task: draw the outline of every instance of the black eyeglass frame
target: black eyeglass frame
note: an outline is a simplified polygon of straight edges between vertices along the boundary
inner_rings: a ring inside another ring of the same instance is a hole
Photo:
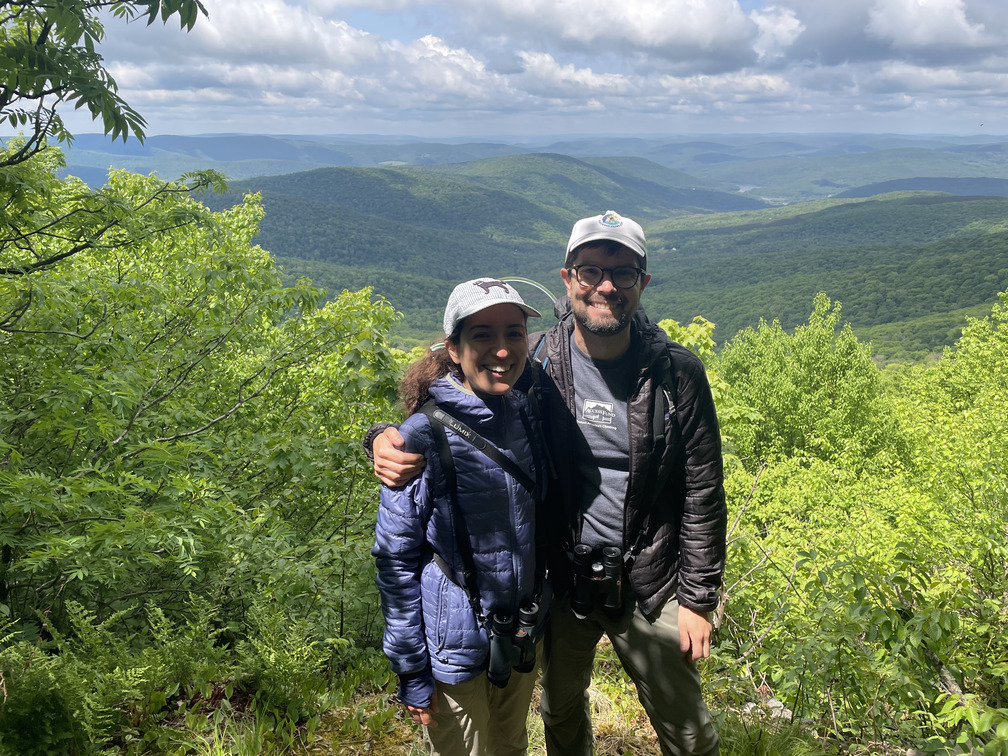
[[[615,288],[620,289],[627,289],[632,288],[637,284],[641,277],[646,271],[640,267],[632,266],[620,266],[613,268],[604,268],[600,266],[589,264],[568,266],[568,270],[573,272],[576,279],[579,284],[586,287],[595,287],[602,283],[607,273]],[[626,285],[620,285],[616,280],[616,271],[634,271],[635,275],[633,281]],[[593,282],[588,282],[583,280],[581,271],[585,268],[591,268],[599,271],[598,279]]]

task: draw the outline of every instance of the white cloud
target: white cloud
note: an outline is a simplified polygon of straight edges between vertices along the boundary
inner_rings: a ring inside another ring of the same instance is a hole
[[[676,61],[706,60],[720,56],[733,59],[750,45],[756,34],[756,28],[734,0],[624,0],[618,3],[604,0],[483,0],[478,3],[462,1],[452,2],[452,23],[488,40],[505,36],[523,48],[550,47],[553,51],[568,50],[595,56],[610,53],[625,55],[640,53]]]
[[[1003,99],[1008,99],[1008,72],[994,73],[979,71],[968,72],[958,68],[948,67],[942,68],[924,67],[903,62],[892,62],[884,66],[872,75],[866,84],[876,91],[925,93],[929,99],[945,98],[968,93],[996,93]]]
[[[272,61],[285,66],[305,61],[325,62],[331,66],[360,64],[380,57],[384,49],[381,37],[353,27],[340,20],[323,17],[297,5],[290,5],[280,0],[218,0],[211,6],[209,18],[195,27],[191,34],[204,53],[224,60],[238,58],[266,63]]]
[[[779,102],[791,101],[797,94],[786,78],[780,75],[735,73],[715,76],[702,75],[685,78],[663,77],[661,83],[666,92],[680,99],[687,97],[700,104],[704,103]]]
[[[520,78],[531,93],[551,97],[567,96],[580,97],[595,95],[610,97],[615,96],[620,97],[630,95],[633,89],[632,83],[625,76],[618,74],[597,74],[589,68],[578,68],[572,64],[560,65],[550,54],[522,52],[518,55],[525,64],[525,74]]]
[[[868,34],[890,43],[897,49],[914,50],[931,47],[973,47],[986,43],[984,25],[968,21],[964,0],[875,0],[869,12]]]
[[[145,26],[108,18],[102,52],[125,97],[151,123],[151,133],[233,130],[326,131],[415,128],[445,135],[444,123],[467,124],[467,132],[520,132],[544,121],[563,131],[613,130],[646,131],[716,129],[731,123],[776,130],[849,128],[856,116],[872,131],[885,127],[877,118],[896,111],[919,114],[922,131],[941,127],[927,120],[929,106],[942,114],[983,110],[986,117],[965,119],[1008,131],[1008,117],[993,109],[1008,89],[1008,19],[1001,0],[689,0],[375,0],[214,0],[191,33],[180,32],[177,24]]]
[[[727,40],[747,38],[751,31],[747,20],[734,0],[711,0],[705,3],[688,0],[626,0],[617,4],[606,0],[569,0],[548,5],[530,0],[515,3],[511,0],[493,0],[504,12],[525,11],[520,14],[527,22],[539,21],[546,31],[587,44],[605,40],[617,40],[645,48],[659,48],[684,43],[691,47],[712,48],[720,46]]]
[[[387,82],[396,88],[410,90],[414,96],[422,99],[446,97],[454,99],[460,97],[482,100],[488,96],[495,84],[494,77],[487,72],[483,64],[465,50],[451,47],[436,36],[429,35],[400,51],[396,61],[392,61],[397,69],[398,79]]]
[[[792,9],[771,5],[762,10],[755,10],[750,13],[750,17],[756,25],[759,30],[758,38],[753,46],[761,60],[771,60],[783,57],[794,42],[806,28]]]

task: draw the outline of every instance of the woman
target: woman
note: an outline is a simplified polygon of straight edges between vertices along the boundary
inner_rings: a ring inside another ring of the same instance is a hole
[[[407,451],[422,452],[428,461],[423,473],[401,488],[382,487],[374,550],[385,622],[384,649],[400,681],[399,696],[415,722],[423,725],[429,753],[442,756],[526,754],[527,746],[526,720],[536,676],[536,648],[545,620],[549,595],[536,552],[536,505],[543,493],[542,444],[525,394],[511,390],[527,364],[527,316],[539,317],[508,284],[484,277],[456,286],[444,313],[445,341],[408,369],[399,390],[409,416],[400,429]]]

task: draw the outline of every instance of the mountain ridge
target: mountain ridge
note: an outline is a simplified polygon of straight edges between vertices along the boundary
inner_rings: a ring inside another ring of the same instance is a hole
[[[326,155],[372,163],[366,166],[326,166],[295,172],[275,154],[226,165],[260,166],[284,163],[284,171],[232,181],[229,195],[205,199],[215,210],[233,205],[244,192],[260,192],[266,213],[256,242],[273,252],[288,277],[307,275],[330,293],[370,286],[405,314],[394,336],[406,345],[436,337],[442,304],[454,282],[478,275],[523,275],[560,292],[558,270],[569,229],[577,218],[611,209],[641,220],[648,236],[651,280],[644,302],[650,314],[686,322],[700,315],[716,322],[718,342],[729,340],[741,329],[776,319],[787,329],[805,322],[817,290],[843,303],[845,319],[867,333],[887,333],[887,356],[920,358],[948,343],[951,314],[980,311],[1008,287],[1005,184],[1008,180],[1008,140],[880,135],[803,135],[728,138],[721,135],[711,139],[607,138],[529,143],[390,141],[376,137],[307,139]],[[219,140],[188,140],[184,149],[203,155],[243,157],[240,138],[229,154]],[[162,156],[172,141],[154,142],[150,153]],[[301,138],[290,138],[284,149],[301,150]]]
[[[779,203],[809,201],[869,184],[915,176],[986,177],[1008,179],[1008,137],[992,135],[966,137],[939,135],[840,134],[759,134],[604,136],[469,139],[457,137],[434,139],[372,135],[256,135],[148,136],[144,142],[119,143],[93,134],[78,135],[67,149],[67,171],[100,187],[109,166],[172,179],[192,170],[214,168],[234,180],[304,171],[327,166],[372,167],[399,165],[438,165],[523,154],[559,153],[580,159],[639,158],[695,177],[698,187],[743,190],[746,195]]]

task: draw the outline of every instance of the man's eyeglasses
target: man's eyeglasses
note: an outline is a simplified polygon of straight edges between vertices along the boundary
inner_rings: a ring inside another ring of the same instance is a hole
[[[577,280],[582,286],[591,287],[599,285],[607,273],[615,286],[620,289],[628,289],[635,285],[644,271],[638,267],[624,266],[612,268],[603,268],[593,265],[582,265],[572,266],[568,269],[573,271]]]

